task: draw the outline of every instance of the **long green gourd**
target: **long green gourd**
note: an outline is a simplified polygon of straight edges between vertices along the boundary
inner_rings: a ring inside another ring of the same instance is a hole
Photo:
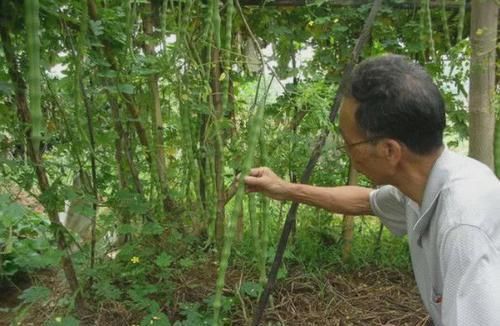
[[[222,303],[222,293],[225,281],[225,274],[227,270],[235,228],[235,221],[241,212],[242,202],[244,194],[244,182],[243,178],[247,175],[252,165],[258,142],[264,115],[265,101],[263,100],[258,101],[257,108],[253,116],[249,130],[247,154],[243,162],[238,188],[235,196],[234,207],[232,213],[227,220],[225,232],[225,236],[218,273],[215,297],[213,306],[214,310],[213,322],[213,326],[217,326],[221,325],[220,318],[220,311]],[[264,82],[264,86],[260,89],[266,89]],[[265,98],[265,93],[263,97]]]
[[[260,214],[257,216],[256,209],[256,194],[248,194],[248,212],[252,236],[254,243],[254,248],[257,260],[257,264],[259,271],[259,283],[265,286],[267,281],[266,268],[267,251],[268,243],[267,220],[267,213],[269,201],[265,196],[260,195]],[[263,126],[261,126],[261,130],[259,135],[260,161],[260,166],[266,166],[267,158],[265,147],[264,133]],[[265,102],[267,91],[265,92],[264,98],[260,104],[261,106],[265,106]],[[261,81],[259,78],[259,83],[257,87],[259,87]]]
[[[267,256],[267,252],[269,239],[267,228],[267,221],[268,217],[267,215],[269,204],[269,199],[261,194],[261,210],[259,227],[260,239],[259,244],[261,245],[259,259],[259,270],[260,274],[259,281],[264,287],[267,282],[266,266]],[[261,166],[266,166],[267,162],[267,154],[265,146],[264,131],[262,127],[259,138],[259,143],[261,155]],[[263,106],[266,104],[264,102]]]
[[[457,26],[457,32],[456,43],[457,43],[462,40],[463,36],[464,23],[465,17],[465,8],[467,0],[460,0],[459,3],[459,10]]]
[[[260,103],[257,107],[252,124],[249,131],[247,155],[243,163],[239,183],[238,189],[235,196],[234,208],[227,221],[225,233],[224,245],[223,247],[216,286],[216,292],[213,306],[214,310],[213,326],[217,326],[221,325],[219,319],[220,310],[222,303],[222,292],[225,281],[225,274],[227,270],[235,228],[235,222],[241,211],[241,203],[243,199],[244,191],[244,182],[243,178],[247,175],[252,165],[262,124],[263,123],[264,103]]]
[[[427,23],[427,32],[429,39],[431,55],[432,60],[435,61],[436,59],[436,53],[434,41],[433,36],[432,21],[430,7],[430,0],[425,0],[425,11]]]
[[[256,194],[250,193],[248,196],[248,214],[249,218],[252,237],[254,243],[254,247],[255,253],[257,257],[257,263],[260,263],[261,257],[259,230],[256,211]]]
[[[447,49],[449,49],[451,48],[451,44],[449,32],[448,21],[446,7],[446,0],[440,0],[441,4],[441,16],[443,29],[445,42]]]
[[[425,13],[424,6],[421,6],[419,10],[419,30],[418,28],[419,33],[420,47],[420,51],[421,59],[425,61],[426,63],[426,55],[425,53],[427,48],[426,44],[425,31]]]
[[[257,263],[259,270],[260,275],[259,278],[259,282],[263,285],[265,285],[266,276],[265,271],[265,266],[266,252],[262,249],[268,246],[263,245],[264,240],[262,231],[264,226],[262,222],[262,218],[264,215],[262,210],[258,220],[257,218],[256,207],[256,194],[252,193],[248,195],[248,214],[250,222],[250,226],[252,237],[254,244],[254,249],[256,256]]]
[[[222,87],[223,85],[223,90],[222,103],[224,110],[228,110],[229,94],[229,86],[231,63],[231,52],[232,30],[232,26],[233,16],[235,12],[233,0],[228,0],[226,4],[226,26],[225,30],[226,34],[224,40],[224,46],[223,59],[224,72],[226,76],[223,80]]]
[[[215,45],[218,48],[222,47],[221,46],[221,36],[220,34],[221,20],[219,12],[219,0],[212,0],[211,3],[211,13],[213,29],[214,33]]]
[[[40,24],[39,17],[39,0],[25,0],[25,19],[27,35],[27,48],[29,68],[28,73],[29,107],[31,118],[31,140],[35,157],[38,157],[41,138],[42,121],[41,102],[40,62],[40,51],[39,28]]]
[[[220,311],[222,304],[222,292],[225,281],[225,273],[227,269],[230,252],[230,248],[232,243],[232,239],[234,235],[233,218],[230,216],[224,233],[225,237],[218,273],[216,284],[216,291],[213,306],[214,312],[212,324],[214,326],[221,324],[219,319]],[[220,50],[221,46],[221,37],[220,33],[221,21],[219,10],[219,0],[211,0],[210,4],[211,10],[211,21],[213,33],[213,38],[215,42],[215,47]],[[222,143],[220,133],[220,128],[218,119],[215,116],[214,123],[216,138],[216,146],[222,147]],[[239,197],[237,192],[235,200],[235,211],[240,207],[241,200]],[[216,65],[220,62],[213,62],[209,61],[211,65]]]

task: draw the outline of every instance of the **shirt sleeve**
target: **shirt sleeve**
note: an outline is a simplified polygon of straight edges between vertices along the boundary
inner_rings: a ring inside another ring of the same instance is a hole
[[[372,211],[379,217],[381,221],[390,231],[399,236],[405,235],[407,232],[407,226],[405,214],[406,208],[406,200],[403,194],[396,188],[392,186],[386,185],[370,193],[370,203]]]
[[[443,290],[441,306],[442,318],[442,325],[446,326],[451,325],[457,326],[474,325],[489,326],[500,325],[500,252],[495,248],[491,239],[478,227],[469,225],[460,225],[450,230],[445,237],[441,249],[441,267],[443,282]]]

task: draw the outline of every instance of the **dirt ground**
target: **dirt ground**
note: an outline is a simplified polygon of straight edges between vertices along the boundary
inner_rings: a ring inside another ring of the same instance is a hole
[[[417,325],[422,326],[431,324],[428,316],[422,304],[412,275],[395,271],[366,269],[349,274],[340,274],[333,272],[326,273],[326,277],[319,277],[312,275],[306,275],[300,270],[291,271],[287,278],[278,283],[273,294],[272,304],[268,306],[265,316],[265,325],[337,325],[341,326],[354,325]],[[257,302],[246,298],[239,297],[239,306],[231,317],[231,325],[249,325]],[[228,273],[227,280],[227,293],[237,293],[236,289],[240,287],[245,278],[242,271],[233,270]],[[190,279],[185,279],[182,283],[186,287],[192,288],[196,280],[192,279],[191,275],[197,275],[201,278],[198,283],[203,285],[211,275],[205,273],[191,274]],[[193,295],[193,291],[178,289],[179,301],[196,301],[200,299]],[[207,289],[200,288],[196,293],[206,295],[205,291],[213,291],[213,285]]]
[[[5,280],[0,281],[0,326],[8,325],[13,316],[13,312],[9,310],[15,307],[20,303],[17,297],[23,290],[31,286],[31,282],[30,278],[26,275],[20,275],[11,281]]]
[[[334,326],[363,325],[415,325],[422,326],[431,324],[418,295],[412,275],[395,271],[366,269],[349,274],[326,273],[324,277],[306,275],[298,270],[290,272],[288,277],[278,283],[266,312],[264,325],[330,325]],[[173,301],[177,303],[171,306],[163,305],[163,311],[173,320],[181,319],[179,303],[200,303],[214,292],[215,268],[199,266],[190,271],[177,278]],[[42,325],[48,320],[59,314],[55,303],[68,293],[61,275],[58,271],[45,272],[32,280],[37,284],[52,288],[53,296],[49,301],[34,306],[23,320],[22,325]],[[107,302],[91,308],[84,325],[116,326],[138,325],[142,317],[128,309],[120,302]],[[257,300],[244,296],[236,296],[228,325],[249,325]],[[234,294],[245,280],[245,272],[234,269],[228,272],[225,292],[228,296]],[[7,291],[2,290],[0,296],[0,308],[11,308],[19,303],[15,298],[21,289],[12,288]],[[0,309],[0,325],[9,325],[13,315]],[[25,282],[24,287],[30,284]]]

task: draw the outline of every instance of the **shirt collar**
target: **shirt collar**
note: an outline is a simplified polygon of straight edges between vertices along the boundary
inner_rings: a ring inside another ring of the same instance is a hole
[[[449,174],[450,172],[449,167],[452,160],[452,153],[446,147],[434,164],[429,175],[427,183],[425,187],[422,203],[419,214],[420,216],[414,226],[414,230],[418,236],[418,243],[420,244],[421,237],[428,227],[431,219],[435,210],[435,205],[442,190],[449,179]]]

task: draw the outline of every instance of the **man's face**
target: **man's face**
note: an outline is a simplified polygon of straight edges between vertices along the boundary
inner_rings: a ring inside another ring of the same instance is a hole
[[[343,101],[340,109],[339,120],[340,131],[345,143],[345,149],[350,157],[354,168],[359,172],[365,175],[376,184],[384,184],[388,183],[388,174],[392,172],[385,159],[378,147],[378,140],[367,138],[357,124],[355,117],[359,104],[355,99],[347,97]]]

